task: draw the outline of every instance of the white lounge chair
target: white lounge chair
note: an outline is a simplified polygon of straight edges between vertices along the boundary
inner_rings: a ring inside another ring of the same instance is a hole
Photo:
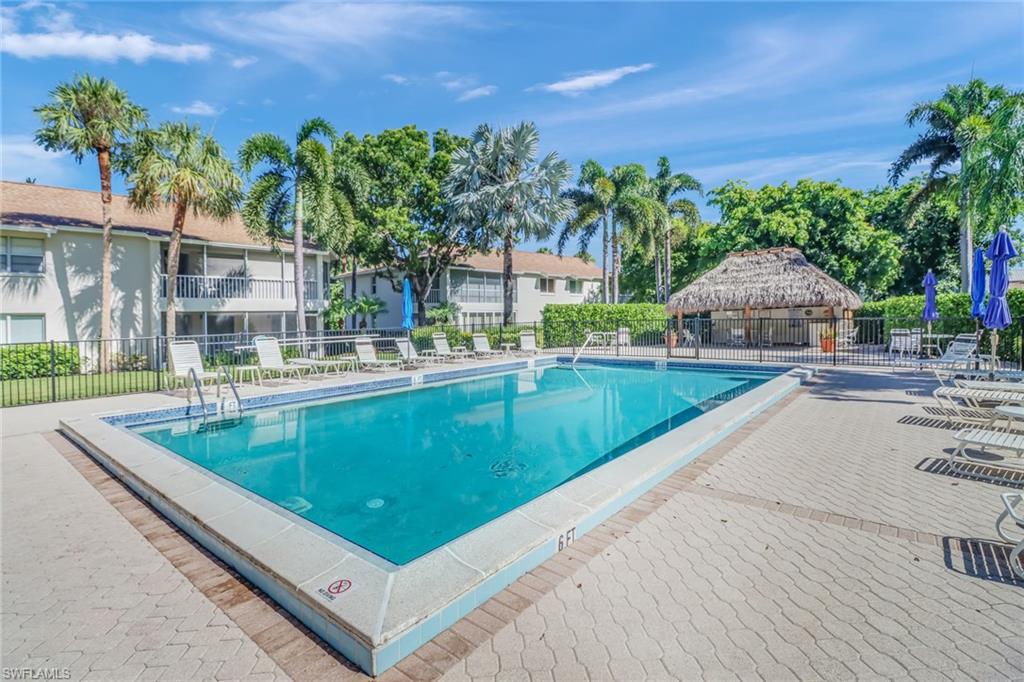
[[[977,338],[972,334],[962,334],[955,337],[953,341],[948,345],[942,355],[937,358],[925,359],[916,361],[915,366],[918,370],[937,367],[956,368],[968,368],[974,361],[980,361],[980,356],[976,356],[977,346]]]
[[[463,346],[450,347],[446,333],[440,332],[436,332],[432,334],[432,339],[435,349],[431,355],[435,356],[445,361],[456,361],[473,358],[473,353]]]
[[[473,351],[478,358],[491,358],[500,357],[504,355],[503,351],[491,349],[487,335],[483,333],[475,333],[472,335]]]
[[[932,393],[940,407],[946,411],[947,418],[951,424],[966,422],[981,422],[988,425],[996,416],[992,405],[1024,405],[1024,392],[1001,390],[994,390],[941,386]]]
[[[1004,521],[1010,518],[1020,531],[1024,531],[1024,515],[1017,511],[1017,506],[1024,502],[1024,494],[1016,492],[1008,492],[1001,495],[1005,508],[996,519],[996,529],[998,536],[1007,542],[1017,544],[1010,551],[1008,559],[1011,570],[1019,579],[1024,580],[1024,532],[1019,537],[1006,532],[1003,527]]]
[[[934,367],[933,372],[941,385],[958,385],[960,381],[977,380],[1005,383],[1015,383],[1024,382],[1024,370],[997,370],[993,372],[989,369],[981,369],[949,367]]]
[[[1013,431],[1001,431],[983,428],[969,428],[958,431],[953,438],[959,443],[951,454],[948,462],[950,469],[965,476],[984,479],[1002,483],[1020,484],[1024,479],[1024,434]],[[978,450],[983,453],[990,449],[1008,451],[1013,455],[998,458],[990,457],[980,457],[970,454],[969,448]],[[985,473],[976,469],[977,465],[981,465],[992,470],[1001,471],[1004,473]],[[965,464],[975,465],[975,468],[968,468]]]
[[[436,355],[420,355],[409,338],[398,337],[395,341],[400,356],[406,366],[412,367],[427,366],[437,364],[442,361]]]
[[[627,347],[631,346],[631,331],[629,327],[619,327],[616,332],[616,343],[617,347]]]
[[[191,400],[191,390],[194,383],[192,371],[193,370],[201,388],[209,381],[214,381],[216,385],[218,398],[220,394],[220,373],[207,371],[203,365],[202,358],[197,342],[193,340],[172,341],[168,345],[171,372],[170,383],[172,390],[182,386],[186,387],[187,399]]]
[[[519,350],[520,354],[535,355],[539,352],[536,343],[536,336],[535,332],[531,330],[521,331],[519,341]]]
[[[267,336],[259,336],[253,339],[253,343],[256,349],[259,367],[258,378],[261,384],[264,375],[275,376],[282,378],[293,377],[301,382],[303,372],[310,373],[314,370],[307,364],[291,362],[286,362],[283,357],[279,343],[276,338]]]
[[[398,370],[402,369],[404,365],[404,361],[399,359],[381,359],[377,357],[376,350],[370,337],[359,337],[355,339],[355,347],[358,364],[361,369],[376,370],[386,371],[390,369]]]
[[[841,332],[837,342],[837,347],[841,349],[847,349],[852,348],[856,341],[859,329],[858,327],[853,327]]]

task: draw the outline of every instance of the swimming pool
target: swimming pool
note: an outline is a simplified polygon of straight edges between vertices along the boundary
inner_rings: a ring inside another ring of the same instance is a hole
[[[353,400],[338,400],[248,412],[238,419],[181,429],[176,423],[139,427],[136,431],[146,439],[395,564],[405,564],[487,522],[765,382],[766,374],[686,369],[667,371],[652,368],[583,365],[544,367]]]
[[[796,387],[811,373],[803,368],[718,366],[675,360],[584,358],[573,368],[568,357],[544,356],[429,368],[416,372],[287,384],[271,392],[242,398],[242,416],[223,418],[211,403],[203,419],[192,405],[62,419],[61,430],[131,489],[366,672],[380,674],[647,491]]]

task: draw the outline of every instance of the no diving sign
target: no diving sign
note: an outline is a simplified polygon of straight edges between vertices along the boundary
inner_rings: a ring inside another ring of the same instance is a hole
[[[349,590],[352,586],[352,582],[348,579],[337,579],[324,586],[318,588],[318,592],[321,596],[330,601],[334,601],[338,596]]]

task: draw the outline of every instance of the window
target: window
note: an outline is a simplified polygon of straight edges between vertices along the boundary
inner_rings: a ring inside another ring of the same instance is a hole
[[[371,279],[371,294],[376,295],[377,293],[377,276],[373,275]]]
[[[9,315],[0,315],[0,343],[33,343],[45,341],[45,315],[21,315],[11,314]]]
[[[549,294],[553,294],[555,291],[555,279],[551,278],[539,278],[539,288],[541,293]]]
[[[10,237],[0,237],[0,272],[5,272],[21,274],[38,274],[44,272],[43,264],[44,262],[43,243],[41,239]]]
[[[583,290],[583,282],[580,280],[575,280],[571,279],[567,281],[567,289],[568,293],[573,294],[582,294]]]

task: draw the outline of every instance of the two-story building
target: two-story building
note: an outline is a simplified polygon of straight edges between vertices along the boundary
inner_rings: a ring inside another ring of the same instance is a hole
[[[579,258],[516,250],[513,255],[514,293],[513,312],[516,322],[541,321],[543,307],[549,303],[575,303],[600,302],[602,273],[600,268]],[[459,323],[469,325],[485,325],[501,322],[503,309],[502,254],[496,251],[471,255],[443,273],[427,297],[427,309],[448,301],[457,303],[460,310]],[[368,269],[356,273],[355,293],[375,296],[385,301],[387,312],[377,316],[374,327],[398,327],[402,318],[402,294],[380,270]],[[343,275],[348,294],[352,295],[351,274]]]
[[[0,343],[89,339],[99,337],[102,247],[102,219],[99,192],[3,181],[0,188]],[[179,335],[292,330],[296,328],[295,293],[291,242],[280,243],[275,247],[250,235],[237,215],[223,223],[190,213],[185,223],[176,289],[177,331]],[[123,196],[113,197],[112,332],[115,337],[136,338],[163,334],[166,305],[166,256],[173,215],[169,209],[146,214],[134,211]],[[306,328],[321,330],[329,292],[330,254],[307,245],[305,252]]]

